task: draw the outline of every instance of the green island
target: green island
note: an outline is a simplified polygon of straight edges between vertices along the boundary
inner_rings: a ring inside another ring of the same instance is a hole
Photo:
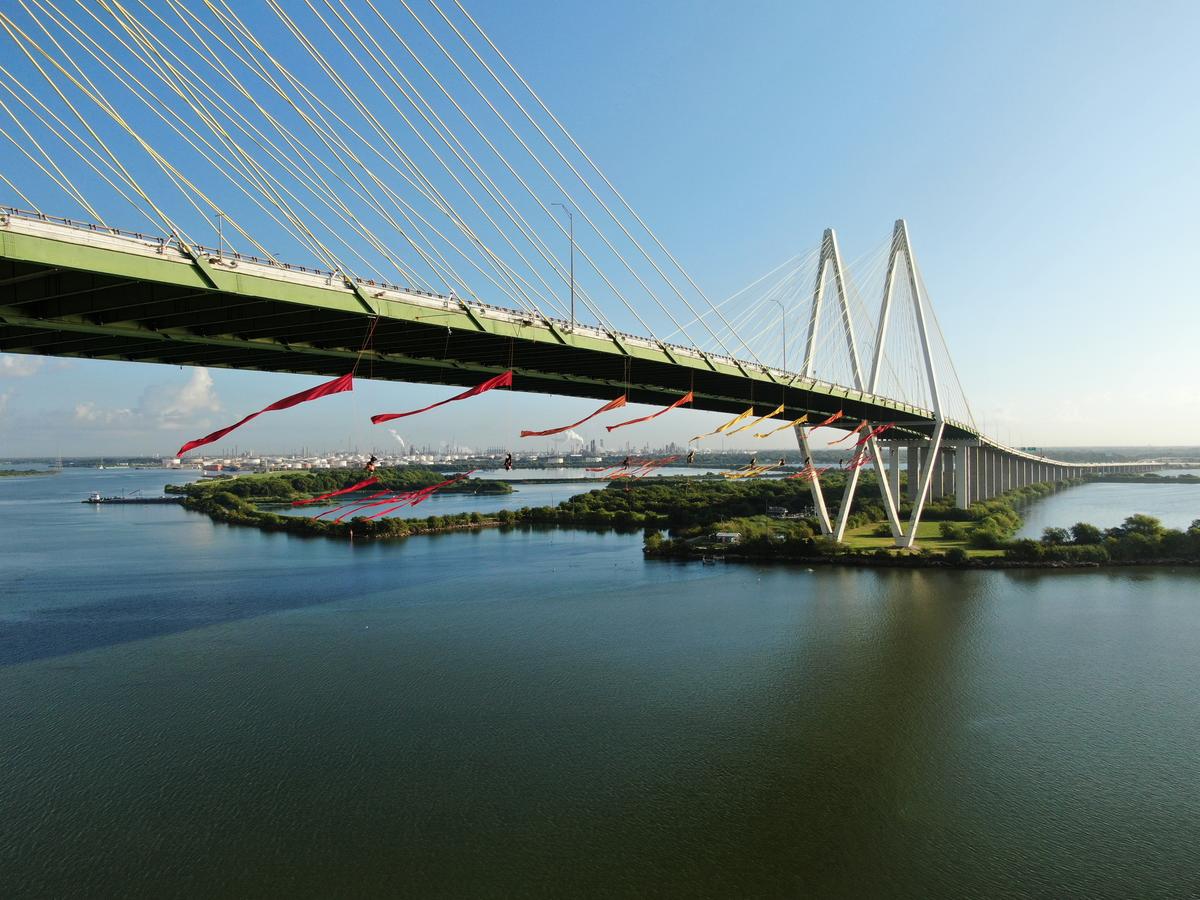
[[[262,507],[279,506],[349,487],[372,476],[363,470],[302,470],[259,474],[165,486],[165,492],[184,495],[184,508],[203,513],[222,523],[304,535],[337,538],[402,538],[414,534],[428,534],[494,523],[476,513],[411,519],[385,518],[369,520],[360,517],[343,523],[301,515],[282,515]],[[429,469],[385,468],[373,473],[379,483],[364,490],[332,499],[329,504],[340,504],[384,489],[397,492],[412,491],[444,481],[447,477]],[[514,490],[507,482],[469,478],[440,489],[438,493],[507,494]]]
[[[723,558],[728,561],[767,561],[886,566],[936,566],[966,568],[1055,567],[1149,564],[1200,565],[1200,518],[1185,531],[1167,528],[1151,516],[1131,515],[1119,526],[1105,530],[1081,521],[1070,528],[1047,528],[1040,539],[1013,539],[1023,521],[1019,509],[1045,496],[1089,480],[1113,480],[1113,476],[1052,484],[1032,484],[960,510],[946,498],[926,504],[916,549],[894,548],[882,501],[876,498],[874,473],[863,473],[842,544],[821,536],[806,482],[780,479],[743,481],[667,476],[634,481],[619,481],[571,497],[557,505],[454,514],[416,519],[355,517],[342,522],[272,512],[269,507],[345,488],[367,477],[365,471],[308,469],[168,486],[167,492],[185,494],[184,506],[224,523],[311,536],[345,539],[395,539],[467,529],[548,526],[643,532],[645,556],[664,559]],[[430,469],[380,469],[380,485],[367,489],[413,490],[440,482],[447,477]],[[469,479],[442,489],[450,493],[510,493],[513,487],[504,481]],[[844,475],[834,473],[821,480],[829,507],[839,506],[845,487]],[[1197,482],[1196,476],[1142,476],[1122,477],[1121,481]],[[912,508],[904,499],[899,512],[906,519]],[[355,494],[329,502],[346,502]]]
[[[21,477],[46,476],[59,474],[59,470],[54,469],[21,470],[11,469],[0,469],[0,477]]]

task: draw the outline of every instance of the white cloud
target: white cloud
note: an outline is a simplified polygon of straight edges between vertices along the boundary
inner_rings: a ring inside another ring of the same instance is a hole
[[[78,425],[99,429],[110,428],[126,429],[132,432],[154,429],[167,429],[205,424],[205,413],[220,411],[221,405],[214,389],[212,377],[206,368],[195,368],[184,383],[151,385],[145,389],[136,407],[103,407],[90,400],[76,402],[73,412],[73,420]]]
[[[0,354],[0,377],[29,377],[38,372],[44,365],[45,359],[41,357],[28,355]]]
[[[95,404],[89,401],[85,401],[76,404],[74,411],[74,420],[79,423],[98,425],[128,424],[134,417],[133,411],[126,408],[112,409],[105,409],[97,408]]]
[[[138,415],[146,420],[146,424],[164,428],[171,428],[193,423],[198,413],[220,411],[221,405],[214,388],[212,377],[206,368],[200,367],[192,370],[190,378],[182,385],[152,385],[144,391],[137,410]]]

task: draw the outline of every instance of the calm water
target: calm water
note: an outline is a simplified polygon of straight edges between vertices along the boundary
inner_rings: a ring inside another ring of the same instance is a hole
[[[76,502],[89,491],[161,487],[163,472],[69,472],[57,477],[0,481],[0,876],[5,896],[601,896],[1192,897],[1200,883],[1200,575],[1187,570],[1047,574],[792,569],[644,563],[637,538],[565,532],[484,531],[377,546],[302,539],[218,526],[175,507],[90,508]],[[1168,495],[1145,487],[1139,511]],[[1088,518],[1063,507],[1063,521]]]
[[[1106,528],[1118,525],[1128,516],[1135,513],[1144,513],[1157,517],[1169,528],[1187,529],[1192,521],[1200,518],[1200,484],[1163,484],[1093,483],[1070,488],[1035,502],[1023,511],[1024,523],[1019,533],[1019,537],[1039,537],[1045,527],[1069,527],[1080,521]]]

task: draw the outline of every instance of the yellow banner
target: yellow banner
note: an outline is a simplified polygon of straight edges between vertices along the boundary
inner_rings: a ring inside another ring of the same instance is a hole
[[[689,443],[720,433],[754,415],[754,408],[752,407],[710,432],[696,436],[690,439]]]
[[[782,404],[774,410],[745,425],[740,428],[726,432],[726,436],[728,436],[739,433],[748,429],[759,425],[763,422],[771,419],[779,415],[783,412],[785,407]]]
[[[775,434],[782,430],[796,426],[807,422],[808,418],[808,413],[797,419],[786,423],[768,432],[755,434],[755,438],[765,438]]]

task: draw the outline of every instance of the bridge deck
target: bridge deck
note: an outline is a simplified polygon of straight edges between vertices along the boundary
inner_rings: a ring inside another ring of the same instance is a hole
[[[366,378],[467,386],[512,367],[519,391],[608,399],[628,388],[631,402],[667,404],[689,389],[695,391],[695,408],[734,413],[754,404],[765,409],[785,402],[787,416],[844,410],[849,417],[894,422],[915,435],[929,433],[933,414],[904,403],[689,348],[557,321],[537,320],[521,312],[362,281],[350,284],[341,276],[196,248],[191,254],[177,243],[90,226],[9,214],[0,219],[0,351],[327,375],[344,374],[361,348],[373,313],[380,318],[359,372]],[[968,438],[968,429],[954,425],[951,434]]]

